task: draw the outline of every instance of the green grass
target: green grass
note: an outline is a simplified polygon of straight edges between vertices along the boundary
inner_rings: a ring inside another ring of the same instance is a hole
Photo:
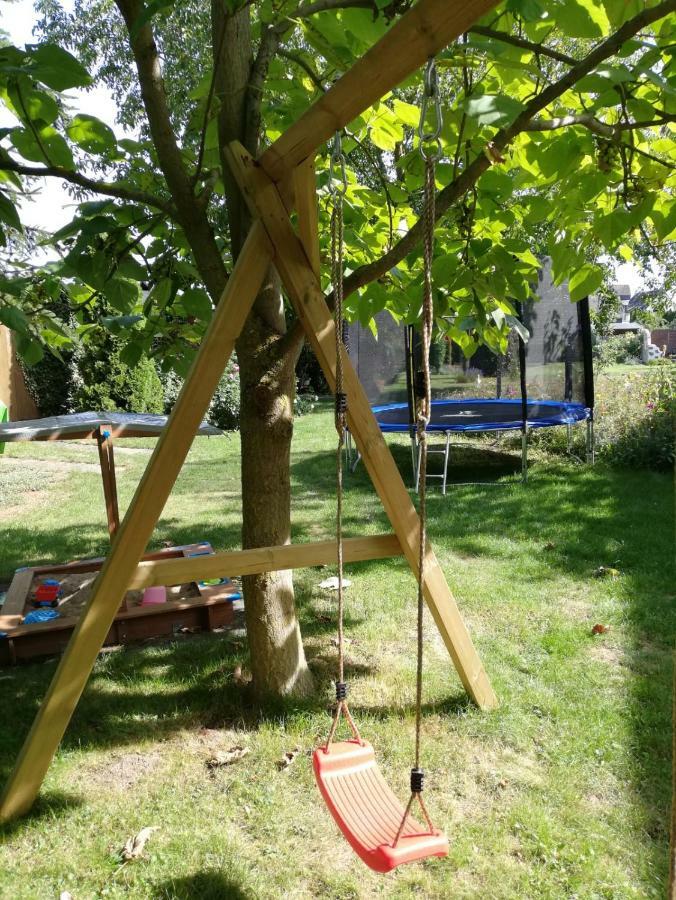
[[[80,898],[371,898],[642,898],[663,896],[667,868],[672,650],[674,623],[672,479],[659,473],[587,468],[536,455],[529,484],[460,486],[430,497],[430,534],[501,702],[498,712],[483,714],[469,704],[429,616],[427,620],[424,760],[428,775],[427,803],[450,838],[450,858],[377,877],[353,857],[319,800],[307,754],[326,732],[335,660],[333,602],[317,586],[331,569],[296,572],[296,592],[306,646],[319,685],[316,700],[258,711],[232,680],[234,667],[247,661],[242,635],[216,635],[108,652],[100,658],[32,816],[7,829],[0,850],[0,897],[15,900],[56,897],[65,889]],[[349,567],[347,623],[352,706],[365,736],[373,742],[387,779],[405,796],[414,730],[415,634],[414,583],[403,561],[379,561]],[[15,504],[0,511],[0,574],[9,577],[16,565],[104,553],[107,541],[100,483],[93,445],[9,445],[0,466],[0,484]],[[240,512],[238,438],[197,440],[152,540],[206,540],[221,549],[238,546]],[[297,422],[293,458],[293,536],[296,542],[331,537],[334,508],[332,415],[324,409]],[[54,661],[0,671],[0,778],[7,775],[55,667]],[[362,468],[349,479],[345,515],[349,535],[385,531],[388,525]],[[518,469],[518,457],[467,453],[457,456],[456,480],[477,476],[490,458],[492,475],[504,477]],[[148,453],[118,453],[121,506],[126,508]],[[121,868],[116,854],[127,837],[147,825],[157,826],[144,858]],[[211,773],[204,764],[214,749],[243,744],[252,751],[241,763]],[[410,456],[405,440],[392,444],[406,478],[410,477]],[[305,750],[285,772],[275,766],[284,750]],[[593,577],[601,564],[621,571],[615,580]],[[610,625],[608,634],[591,637],[596,621]]]

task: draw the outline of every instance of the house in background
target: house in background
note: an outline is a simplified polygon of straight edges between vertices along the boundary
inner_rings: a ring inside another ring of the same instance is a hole
[[[0,402],[7,408],[10,420],[32,419],[38,416],[39,412],[26,386],[22,369],[18,361],[12,333],[7,327],[0,325]]]

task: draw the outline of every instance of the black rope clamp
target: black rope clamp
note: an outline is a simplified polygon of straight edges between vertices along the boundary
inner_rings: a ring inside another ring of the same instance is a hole
[[[337,392],[335,395],[335,403],[336,415],[340,416],[346,414],[348,409],[347,396],[344,392]]]
[[[347,683],[343,682],[335,681],[336,693],[336,701],[341,702],[345,700],[347,696]]]
[[[418,794],[422,793],[424,785],[424,770],[417,768],[412,768],[410,778],[411,794]]]

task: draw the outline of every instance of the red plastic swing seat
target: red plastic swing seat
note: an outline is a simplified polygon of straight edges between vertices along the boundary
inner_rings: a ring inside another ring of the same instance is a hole
[[[384,779],[377,765],[373,748],[369,742],[350,741],[331,743],[330,749],[323,747],[316,749],[313,756],[313,767],[320,791],[334,819],[355,852],[372,870],[386,873],[401,864],[420,860],[433,856],[444,857],[448,852],[448,842],[444,834],[436,830],[431,832],[409,816],[398,843],[394,844],[405,810]]]

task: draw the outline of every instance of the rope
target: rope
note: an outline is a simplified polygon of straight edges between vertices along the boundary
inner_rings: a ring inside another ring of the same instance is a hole
[[[419,129],[420,149],[425,165],[423,225],[423,266],[424,272],[422,306],[422,386],[417,405],[416,428],[419,447],[419,469],[418,478],[420,527],[419,532],[417,611],[416,717],[415,722],[415,760],[411,775],[411,793],[393,844],[397,845],[404,831],[413,803],[417,800],[430,832],[435,830],[422,797],[424,774],[420,766],[421,756],[422,708],[424,649],[424,591],[427,542],[427,429],[431,416],[431,385],[429,357],[434,318],[432,267],[434,249],[435,205],[435,175],[436,163],[441,151],[440,141],[441,119],[437,77],[434,60],[430,58],[425,74],[425,84]],[[436,127],[432,133],[425,130],[425,123],[429,100],[435,101]]]
[[[335,425],[338,437],[336,453],[336,492],[337,498],[336,521],[336,534],[338,577],[338,679],[336,683],[336,704],[326,746],[328,751],[335,736],[341,715],[345,716],[354,738],[361,743],[362,739],[350,712],[347,701],[347,688],[344,675],[344,582],[343,568],[344,558],[343,535],[343,466],[345,439],[347,428],[347,400],[344,387],[343,344],[342,338],[344,289],[343,284],[344,222],[343,215],[344,196],[346,188],[345,160],[342,150],[340,133],[335,134],[330,161],[329,186],[333,199],[330,224],[331,244],[331,277],[334,293],[334,327],[336,366],[335,389]],[[335,167],[339,173],[339,186],[334,182]]]

